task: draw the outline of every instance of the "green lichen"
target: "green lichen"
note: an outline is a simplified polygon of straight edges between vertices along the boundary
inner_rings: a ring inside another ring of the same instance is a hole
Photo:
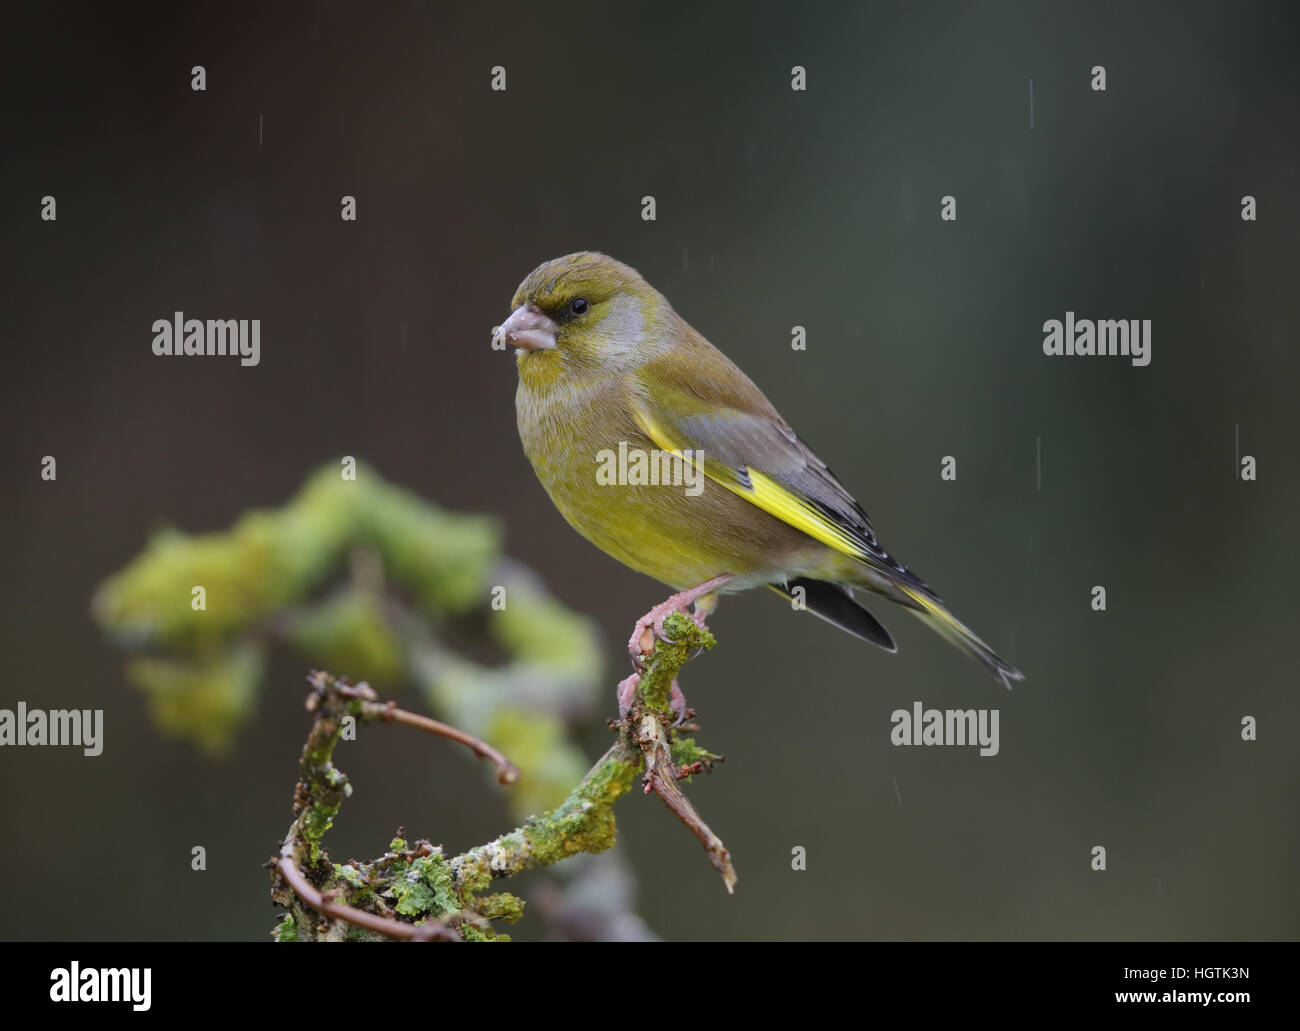
[[[296,923],[292,914],[286,914],[279,924],[271,931],[276,942],[297,942],[301,941],[297,931]]]
[[[486,929],[467,924],[462,927],[462,935],[465,941],[472,942],[508,942],[512,940],[509,935],[498,933],[490,929]]]
[[[479,860],[481,851],[492,846],[483,846],[452,861],[453,876],[461,898],[468,900],[472,899],[491,885],[493,877],[490,865]]]
[[[670,754],[672,761],[680,767],[693,766],[696,762],[700,763],[703,772],[710,772],[714,763],[723,760],[722,756],[711,752],[698,745],[694,738],[677,738],[670,743]],[[692,778],[688,775],[685,779],[688,783]]]
[[[457,915],[462,907],[456,891],[454,876],[442,852],[438,851],[409,863],[396,863],[388,872],[392,882],[388,892],[397,902],[396,911],[406,916],[431,915],[440,918]]]
[[[665,715],[669,714],[671,687],[676,674],[695,651],[712,648],[716,641],[710,632],[697,626],[693,620],[680,612],[672,612],[664,621],[665,634],[670,640],[657,640],[652,664],[640,681],[637,693],[643,707]]]
[[[332,805],[321,802],[315,802],[303,813],[300,824],[302,836],[309,846],[309,856],[313,863],[319,860],[321,855],[320,843],[327,831],[331,828],[341,806],[341,802]]]
[[[454,915],[460,908],[460,901],[456,894],[454,876],[444,856],[439,850],[432,854],[417,860],[414,866],[426,884],[431,890],[435,911],[441,916]]]
[[[333,868],[335,878],[353,889],[348,893],[347,904],[357,908],[365,908],[374,894],[374,889],[368,882],[366,874],[356,867],[350,864],[342,864],[334,863]]]
[[[480,915],[489,919],[512,923],[517,922],[523,915],[525,904],[523,900],[511,893],[503,892],[482,897],[478,901],[478,911]]]
[[[529,869],[548,866],[582,852],[596,853],[612,847],[617,839],[613,806],[619,797],[631,790],[640,768],[640,757],[615,746],[588,774],[559,807],[536,818],[529,819],[523,826],[485,845],[467,852],[451,861],[462,899],[470,906],[472,898],[495,878],[512,876]]]
[[[616,835],[613,813],[614,802],[633,787],[639,772],[639,761],[634,764],[617,757],[610,757],[598,764],[560,807],[538,823],[526,828],[524,832],[535,851],[563,858],[581,851],[598,853],[614,846]]]
[[[431,912],[436,903],[436,893],[413,866],[393,882],[390,892],[397,901],[396,912],[408,916],[417,916]]]

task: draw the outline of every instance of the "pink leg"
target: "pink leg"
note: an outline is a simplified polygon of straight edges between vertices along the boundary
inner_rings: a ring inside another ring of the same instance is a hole
[[[618,684],[617,691],[618,710],[620,719],[626,719],[640,681],[640,674],[633,673]]]
[[[619,683],[617,690],[618,709],[620,719],[626,719],[634,699],[636,690],[640,682],[640,674],[634,673]],[[670,708],[677,715],[677,719],[673,727],[679,726],[685,720],[687,713],[686,700],[675,678],[671,684],[670,699]]]
[[[664,620],[673,612],[686,613],[686,606],[695,604],[697,612],[691,617],[699,627],[704,628],[704,617],[714,608],[714,601],[710,596],[718,589],[734,579],[734,574],[721,574],[697,586],[673,595],[664,602],[656,606],[638,621],[628,644],[629,652],[639,669],[642,665],[643,656],[652,652],[655,646],[655,638],[668,640],[664,632]]]

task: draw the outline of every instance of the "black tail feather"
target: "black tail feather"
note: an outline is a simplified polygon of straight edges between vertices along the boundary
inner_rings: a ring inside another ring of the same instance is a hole
[[[837,627],[861,639],[890,652],[897,652],[896,643],[889,632],[874,615],[856,601],[847,587],[829,582],[801,578],[789,581],[788,585],[770,584],[770,588],[788,598],[795,598],[795,588],[803,588],[803,606],[810,612]]]

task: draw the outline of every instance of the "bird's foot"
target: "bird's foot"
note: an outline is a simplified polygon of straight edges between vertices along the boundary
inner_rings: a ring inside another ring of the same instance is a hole
[[[680,603],[676,600],[679,596],[675,596],[651,610],[639,619],[628,642],[629,652],[637,668],[644,668],[644,658],[652,652],[656,646],[656,640],[671,641],[665,631],[665,620],[675,612],[687,616],[701,629],[706,629],[703,616],[687,610],[686,604]]]
[[[644,669],[644,660],[656,647],[656,639],[670,642],[663,625],[670,614],[678,612],[688,617],[701,629],[706,629],[705,618],[716,605],[715,591],[734,578],[731,574],[724,574],[713,578],[697,586],[673,595],[664,602],[656,606],[638,620],[628,643],[629,653],[637,670]],[[694,605],[694,612],[687,612],[687,605]]]
[[[677,717],[668,729],[673,730],[679,727],[689,718],[695,716],[695,710],[688,708],[685,697],[678,684],[674,678],[670,691],[670,709]]]

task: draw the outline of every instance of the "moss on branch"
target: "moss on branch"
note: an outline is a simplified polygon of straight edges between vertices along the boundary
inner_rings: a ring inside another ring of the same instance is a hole
[[[689,620],[670,620],[665,629],[674,640],[660,643],[650,658],[629,714],[615,726],[617,740],[556,807],[485,844],[447,859],[442,848],[421,840],[411,847],[399,836],[385,854],[371,863],[330,864],[320,844],[353,790],[346,776],[333,765],[332,756],[346,716],[374,722],[386,711],[368,684],[351,685],[326,673],[313,673],[309,708],[316,714],[300,762],[300,780],[295,793],[295,821],[285,841],[286,854],[315,876],[314,885],[328,901],[391,923],[388,936],[395,936],[395,927],[435,925],[465,940],[503,940],[493,923],[518,920],[525,904],[511,893],[485,894],[496,881],[552,865],[582,853],[599,853],[613,847],[617,838],[614,804],[634,787],[646,768],[645,723],[657,727],[657,741],[667,739],[654,707],[661,698],[666,721],[668,692],[682,665],[701,649],[711,646],[713,638]],[[272,896],[292,912],[272,933],[280,941],[382,938],[386,934],[357,925],[340,931],[340,918],[311,907],[282,880],[277,880]],[[710,754],[683,740],[683,754],[692,760]]]

